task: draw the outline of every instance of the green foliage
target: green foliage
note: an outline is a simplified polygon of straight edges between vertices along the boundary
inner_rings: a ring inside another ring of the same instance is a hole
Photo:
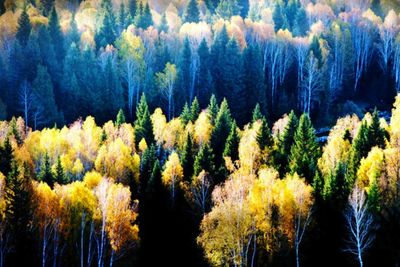
[[[194,170],[194,176],[198,176],[201,171],[204,170],[207,172],[211,175],[215,174],[215,168],[214,161],[215,163],[213,150],[208,144],[203,146],[202,146],[199,151],[195,158],[193,172]]]
[[[149,145],[153,143],[154,142],[154,138],[152,124],[149,110],[145,95],[143,94],[137,108],[136,114],[137,118],[135,122],[135,140],[137,145],[142,139],[143,138],[145,139],[147,144]]]
[[[42,160],[42,164],[40,168],[40,171],[38,175],[38,179],[46,183],[51,187],[55,186],[54,185],[54,176],[51,168],[50,159],[48,153],[45,153],[44,157]]]
[[[197,0],[189,0],[188,4],[186,8],[184,18],[184,22],[189,23],[197,23],[199,22],[200,12],[198,6]]]
[[[9,137],[6,137],[5,141],[4,141],[3,145],[0,146],[0,172],[2,173],[7,177],[9,172],[11,171],[11,167],[13,156],[13,151]]]
[[[316,139],[315,131],[313,127],[310,119],[308,115],[303,114],[300,118],[298,127],[294,135],[294,142],[291,148],[289,159],[289,165],[291,174],[296,173],[307,180],[311,184],[313,179],[315,175],[317,160],[319,156],[319,148]]]
[[[187,181],[190,181],[192,177],[194,169],[194,158],[193,143],[192,138],[188,132],[185,142],[181,155],[181,161],[183,169],[184,175]]]
[[[118,113],[116,118],[115,125],[119,127],[120,126],[124,123],[126,122],[125,116],[123,111],[121,108]]]
[[[219,109],[217,101],[215,95],[212,95],[210,99],[210,101],[207,109],[210,116],[211,123],[215,125],[215,117],[216,119],[218,112],[219,114]]]
[[[168,23],[167,21],[165,12],[164,12],[161,18],[160,25],[159,23],[158,29],[160,33],[162,33],[160,32],[168,33],[169,29]]]
[[[54,178],[56,183],[60,184],[60,185],[68,183],[67,182],[67,178],[65,174],[64,169],[61,162],[60,155],[57,159],[57,163],[56,164]]]
[[[197,53],[199,58],[198,77],[196,87],[196,94],[199,99],[199,103],[201,107],[205,107],[210,99],[213,90],[213,86],[212,77],[210,70],[210,53],[208,45],[206,39],[203,38],[198,48]]]
[[[253,111],[252,116],[252,123],[257,122],[255,121],[262,120],[264,118],[263,114],[261,112],[260,105],[257,103]]]
[[[272,147],[273,143],[273,139],[267,121],[265,117],[262,117],[261,120],[261,126],[257,134],[257,142],[261,150],[266,150],[264,149],[268,148]]]
[[[380,205],[381,201],[381,199],[379,187],[377,182],[378,176],[377,179],[373,179],[373,181],[370,185],[368,195],[367,201],[368,207],[371,211],[378,213],[381,209]]]
[[[136,12],[136,23],[137,27],[144,29],[146,29],[154,24],[148,1],[144,7],[143,8],[142,1],[139,6],[140,12]]]
[[[197,97],[196,96],[192,102],[190,110],[190,115],[191,121],[195,122],[197,119],[200,113],[200,108],[199,103],[197,99]]]
[[[234,121],[233,121],[229,135],[226,141],[224,150],[223,155],[223,157],[230,157],[232,161],[235,161],[239,159],[238,151],[240,139],[238,135],[236,122]]]
[[[24,8],[18,20],[18,30],[16,34],[16,38],[19,42],[21,46],[25,47],[29,39],[29,35],[30,37],[32,27],[30,21],[29,16],[27,12],[26,8]]]
[[[100,47],[104,47],[109,44],[114,44],[115,41],[117,36],[116,27],[117,24],[115,15],[113,11],[111,3],[108,1],[103,1],[104,5],[103,4],[104,12],[104,17],[102,25],[99,32],[97,33],[95,37],[97,46],[100,48]]]
[[[59,63],[61,63],[64,58],[65,54],[64,45],[64,38],[59,21],[58,15],[54,6],[53,8],[50,15],[49,26],[49,32],[56,57]]]
[[[187,103],[186,102],[183,108],[182,112],[180,116],[180,118],[183,124],[186,125],[191,119],[191,113]]]

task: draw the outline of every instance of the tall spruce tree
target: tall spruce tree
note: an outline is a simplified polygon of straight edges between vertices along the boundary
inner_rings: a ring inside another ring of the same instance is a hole
[[[154,142],[154,138],[152,125],[149,108],[144,94],[142,94],[141,99],[137,108],[136,115],[137,118],[135,122],[135,140],[137,145],[143,138],[145,139],[147,144],[149,145],[153,143]]]
[[[143,6],[141,12],[137,13],[137,27],[144,29],[146,29],[154,24],[148,1],[144,7]]]
[[[193,143],[192,138],[188,132],[183,149],[181,155],[181,159],[185,180],[190,181],[192,177],[194,168],[193,146]]]
[[[192,122],[195,122],[197,119],[200,113],[200,108],[199,103],[197,99],[197,97],[196,96],[192,102],[190,110],[190,118]]]
[[[269,147],[272,147],[273,143],[273,140],[270,129],[268,125],[267,121],[265,117],[262,117],[261,120],[261,125],[256,137],[257,141],[258,144],[261,150],[264,150]]]
[[[189,108],[187,102],[186,102],[179,117],[184,125],[186,125],[191,119],[191,113]]]
[[[0,172],[6,176],[6,178],[8,174],[11,170],[11,166],[13,158],[13,150],[9,137],[7,136],[4,141],[3,145],[0,146]]]
[[[188,23],[198,23],[200,19],[200,13],[198,5],[197,0],[189,0],[189,3],[188,3],[186,8],[184,17],[184,21]]]
[[[230,132],[225,144],[223,155],[223,157],[230,157],[233,162],[239,159],[239,155],[238,152],[240,139],[238,135],[236,122],[234,121],[233,121]]]
[[[214,157],[213,149],[207,144],[201,147],[197,155],[196,156],[194,163],[194,176],[198,176],[201,171],[204,170],[212,176],[215,172]]]
[[[125,116],[123,111],[121,108],[118,113],[116,118],[115,125],[118,127],[122,125],[122,124],[126,122]]]
[[[310,119],[307,114],[303,114],[300,118],[298,127],[294,135],[294,142],[291,148],[289,159],[289,163],[290,171],[292,174],[296,173],[302,177],[304,177],[308,183],[312,184],[312,179],[314,178],[317,165],[317,160],[319,156],[319,147],[316,138],[315,131],[313,127]]]
[[[203,38],[198,48],[197,53],[199,58],[198,75],[196,81],[197,81],[196,88],[196,94],[199,99],[199,103],[201,107],[205,107],[209,101],[213,90],[212,83],[212,76],[210,70],[210,53],[209,48],[207,42],[205,38]]]
[[[225,84],[224,76],[225,70],[225,63],[227,59],[225,51],[226,51],[226,47],[229,41],[228,33],[225,24],[218,34],[216,34],[215,39],[211,48],[211,57],[210,55],[211,60],[210,65],[211,63],[211,69],[212,79],[214,83],[215,91],[217,98],[220,102],[226,92],[224,92]]]
[[[49,26],[49,32],[56,57],[59,64],[62,64],[65,55],[64,38],[59,21],[58,15],[55,7],[53,7],[53,8],[50,15]]]
[[[32,27],[29,16],[27,12],[26,8],[24,8],[18,20],[18,29],[16,35],[16,37],[22,47],[25,47],[28,42]]]
[[[207,108],[208,113],[210,118],[210,122],[214,125],[215,125],[215,118],[216,118],[219,111],[219,109],[218,105],[217,100],[214,94],[212,94],[210,99],[209,104]]]
[[[41,165],[40,170],[38,177],[40,181],[47,183],[52,189],[54,185],[54,176],[52,171],[49,157],[47,151],[44,156],[43,161]]]
[[[54,178],[55,182],[59,184],[60,185],[66,184],[67,183],[67,179],[62,164],[60,156],[57,158],[57,162],[56,164]]]

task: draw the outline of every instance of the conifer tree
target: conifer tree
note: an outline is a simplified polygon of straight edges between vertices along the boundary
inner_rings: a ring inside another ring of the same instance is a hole
[[[129,0],[128,5],[128,11],[130,16],[132,20],[136,17],[137,13],[138,6],[137,4],[137,0]]]
[[[38,176],[39,180],[44,182],[48,184],[51,188],[54,186],[54,176],[52,172],[51,167],[50,161],[47,151],[44,156],[42,164],[40,168],[40,171]]]
[[[183,107],[182,112],[180,116],[180,118],[183,124],[186,125],[191,119],[191,113],[187,103],[187,101]]]
[[[144,194],[144,190],[147,190],[149,181],[150,181],[154,166],[154,165],[157,160],[156,154],[156,150],[154,144],[151,145],[151,146],[144,151],[143,151],[140,164],[140,185],[139,192]]]
[[[283,4],[279,1],[277,1],[274,8],[273,15],[274,27],[276,32],[280,30],[280,29],[284,30],[285,29],[289,29],[289,24],[286,15]]]
[[[198,176],[201,171],[204,170],[210,174],[211,175],[215,174],[214,155],[212,148],[207,144],[203,146],[202,146],[196,156],[194,163],[194,176]]]
[[[113,11],[112,6],[110,1],[103,1],[103,6],[105,14],[104,15],[103,23],[101,27],[99,32],[97,33],[95,37],[98,48],[103,47],[104,47],[109,44],[114,44],[116,37],[117,32],[116,31],[116,20],[115,15]]]
[[[18,20],[18,31],[17,29],[16,37],[22,47],[25,47],[28,42],[32,28],[29,16],[27,12],[26,8],[24,8]]]
[[[226,47],[229,41],[228,33],[225,24],[222,29],[216,35],[215,39],[211,48],[210,56],[211,60],[210,65],[211,63],[211,69],[212,79],[214,83],[216,93],[216,97],[217,97],[219,101],[223,98],[225,85],[224,83],[225,63],[226,60],[231,60],[226,58]]]
[[[167,21],[165,12],[164,12],[161,18],[160,23],[158,27],[159,32],[162,33],[160,32],[168,33],[169,30],[168,21]]]
[[[216,118],[219,111],[219,109],[218,105],[217,100],[214,94],[212,94],[210,99],[209,104],[207,108],[207,110],[210,116],[211,123],[214,125],[215,123],[215,118]]]
[[[368,140],[371,144],[371,149],[373,146],[377,146],[381,148],[385,148],[385,141],[387,134],[385,130],[380,126],[379,115],[377,109],[375,109],[372,115],[372,120],[370,125],[368,128]]]
[[[145,95],[143,94],[137,108],[136,114],[137,118],[135,122],[135,140],[137,144],[144,138],[145,139],[147,144],[149,145],[153,143],[154,142],[154,138],[151,119],[150,117],[150,113],[146,99]]]
[[[120,109],[117,115],[115,125],[118,127],[122,125],[122,124],[126,122],[125,116],[123,111],[124,110]]]
[[[154,166],[151,173],[150,179],[148,183],[147,192],[152,193],[153,195],[153,197],[157,195],[157,192],[160,192],[162,187],[161,179],[162,173],[162,171],[161,166],[159,160],[156,160],[154,164]]]
[[[233,121],[229,135],[226,141],[224,150],[223,155],[223,157],[230,157],[233,162],[239,159],[239,157],[238,152],[240,139],[238,135],[236,122],[234,121]]]
[[[192,137],[191,137],[189,133],[188,132],[185,142],[181,155],[181,159],[184,175],[187,181],[190,181],[192,177],[194,168],[193,145]]]
[[[148,1],[146,4],[142,9],[140,13],[136,12],[137,14],[137,27],[144,29],[146,29],[154,24]]]
[[[129,13],[130,12],[126,12],[125,6],[123,2],[122,2],[120,6],[120,8],[118,18],[119,29],[118,34],[120,35],[123,30],[129,25],[129,22],[127,18]]]
[[[60,155],[57,159],[57,161],[55,169],[55,177],[54,177],[56,182],[61,185],[67,183],[67,181],[63,166],[62,165]]]
[[[50,15],[49,26],[49,32],[51,39],[54,51],[59,64],[61,64],[63,60],[65,55],[64,38],[59,21],[58,15],[54,6],[53,8]]]
[[[8,173],[11,171],[11,166],[13,158],[13,151],[9,137],[7,136],[5,139],[4,143],[1,147],[0,145],[0,172],[4,174],[7,178]]]
[[[306,36],[306,35],[309,30],[309,21],[307,17],[306,10],[301,6],[297,11],[295,18],[293,29],[293,32],[295,36]]]
[[[316,139],[315,131],[312,125],[310,118],[304,113],[300,118],[298,126],[294,136],[294,142],[290,152],[289,163],[290,171],[292,174],[296,173],[307,180],[311,185],[313,179],[315,175],[316,166],[319,153],[319,148]]]
[[[261,109],[259,104],[257,103],[254,109],[253,108],[252,119],[252,123],[257,122],[255,121],[262,120],[264,117],[262,113],[261,114]]]
[[[198,6],[197,0],[189,0],[189,3],[188,3],[185,11],[184,20],[187,23],[197,23],[199,22],[200,12]]]
[[[242,18],[246,18],[248,15],[250,7],[250,1],[248,0],[239,0],[239,4],[238,2],[240,9],[240,14]]]
[[[197,97],[196,96],[192,102],[190,110],[190,117],[192,122],[195,122],[197,119],[200,113],[200,108],[199,103],[197,99]]]
[[[183,47],[181,51],[181,56],[179,62],[179,68],[180,70],[178,76],[179,74],[179,86],[181,89],[176,94],[178,99],[181,99],[183,103],[184,102],[191,101],[191,97],[194,97],[193,92],[189,91],[191,90],[190,86],[191,76],[191,70],[192,54],[189,39],[185,38],[183,43]]]
[[[41,4],[42,10],[43,15],[47,17],[51,12],[52,8],[54,7],[55,1],[56,0],[40,0]]]
[[[261,120],[261,125],[256,137],[258,145],[262,151],[266,149],[268,147],[272,147],[273,143],[273,141],[269,126],[265,117],[262,117]]]
[[[199,59],[198,75],[197,77],[196,94],[199,99],[199,103],[201,107],[205,107],[209,101],[213,90],[212,81],[212,76],[210,70],[210,53],[209,48],[207,42],[205,38],[203,38],[198,48],[197,52]]]

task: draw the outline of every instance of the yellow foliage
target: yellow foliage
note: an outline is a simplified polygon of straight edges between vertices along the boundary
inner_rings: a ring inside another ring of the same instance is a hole
[[[169,156],[168,160],[165,165],[165,168],[162,174],[162,181],[165,185],[170,186],[174,189],[175,185],[179,184],[183,177],[183,168],[181,165],[178,154],[174,152]]]
[[[365,188],[368,193],[370,185],[374,183],[372,182],[377,182],[379,185],[379,180],[382,172],[384,168],[383,160],[384,156],[383,150],[378,147],[373,147],[366,158],[363,158],[361,161],[360,166],[357,172],[357,177],[356,184],[361,188]]]
[[[151,119],[153,127],[153,131],[155,139],[155,141],[158,143],[156,144],[160,146],[163,144],[163,140],[164,132],[166,128],[167,122],[166,123],[166,118],[161,109],[159,108],[157,108],[151,116]]]
[[[210,121],[209,115],[206,111],[202,111],[199,115],[199,116],[195,123],[194,128],[194,137],[196,142],[199,146],[199,147],[209,142],[211,137],[212,125]]]
[[[143,137],[142,139],[139,143],[139,148],[140,152],[141,152],[145,151],[148,147],[145,139]]]
[[[91,172],[87,172],[84,177],[83,180],[86,186],[91,189],[95,188],[99,184],[102,179],[102,178],[101,174],[95,171],[89,171]]]

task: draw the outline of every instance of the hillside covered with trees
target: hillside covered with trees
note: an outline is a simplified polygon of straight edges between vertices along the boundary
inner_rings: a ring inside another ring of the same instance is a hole
[[[400,2],[387,0],[147,0],[0,0],[0,266],[253,266],[399,266],[400,262],[400,66]],[[328,136],[319,136],[314,126],[324,129]]]

